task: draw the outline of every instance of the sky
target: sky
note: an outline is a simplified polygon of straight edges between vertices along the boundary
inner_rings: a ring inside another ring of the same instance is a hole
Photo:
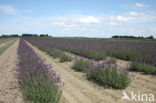
[[[24,33],[43,34],[41,33],[48,34],[53,36],[84,37],[102,37],[106,38],[110,37],[114,35],[123,35],[144,36],[148,36],[152,35],[156,38],[156,0],[0,0],[0,35],[5,34],[20,34]]]

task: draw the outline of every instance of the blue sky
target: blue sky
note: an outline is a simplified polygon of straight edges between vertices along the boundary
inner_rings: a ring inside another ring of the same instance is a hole
[[[20,34],[25,33],[36,33],[40,34],[43,33],[47,33],[54,36],[74,36],[97,37],[110,37],[113,35],[128,35],[143,36],[147,36],[152,35],[156,37],[156,0],[0,0],[0,34],[9,34],[16,33]]]

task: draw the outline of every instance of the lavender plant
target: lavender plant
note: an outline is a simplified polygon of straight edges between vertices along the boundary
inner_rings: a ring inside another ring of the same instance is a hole
[[[131,64],[130,70],[133,71],[144,72],[145,74],[149,74],[156,75],[156,67],[146,64],[143,64],[135,62]]]
[[[117,68],[117,65],[111,62],[104,62],[101,64],[95,64],[95,63],[90,61],[86,61],[82,59],[75,61],[74,66],[73,64],[73,69],[75,69],[77,71],[82,71],[86,73],[88,79],[94,81],[99,84],[107,88],[121,89],[125,89],[129,84],[130,83],[130,79],[127,72],[121,70]]]
[[[77,60],[75,61],[73,66],[72,67],[73,69],[77,71],[81,71],[85,72],[89,69],[87,68],[91,68],[89,67],[93,64],[92,63],[83,59],[79,59],[81,60]]]
[[[101,85],[102,85],[107,88],[121,89],[125,89],[129,84],[130,83],[130,79],[127,72],[123,71],[122,70],[117,68],[116,64],[114,64],[110,62],[106,62],[101,65],[102,64],[100,64],[96,66],[89,68],[88,73],[87,71],[87,75],[88,79],[90,79],[96,82]]]
[[[18,74],[18,78],[20,86],[21,89],[26,101],[29,101],[33,103],[58,103],[60,99],[61,95],[60,84],[62,83],[59,76],[57,76],[55,71],[54,71],[50,65],[46,64],[45,65],[43,61],[32,49],[32,48],[27,45],[24,40],[21,39],[19,45],[18,50],[19,58],[19,62],[18,67],[19,65]]]

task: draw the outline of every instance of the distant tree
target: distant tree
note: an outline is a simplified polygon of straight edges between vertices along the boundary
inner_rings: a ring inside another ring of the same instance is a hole
[[[137,37],[133,36],[125,36],[127,35],[123,36],[119,36],[115,35],[116,36],[112,36],[112,38],[116,38],[127,39],[154,39],[154,37],[152,35],[148,37],[144,38],[146,37],[140,36]]]
[[[18,34],[12,34],[8,35],[2,34],[1,38],[2,36],[2,38],[13,37],[18,37]]]
[[[147,37],[147,39],[153,39],[155,38],[151,35],[152,36]]]
[[[36,34],[22,34],[22,37],[38,37],[38,35]]]
[[[40,34],[40,37],[49,37],[48,34]]]
[[[10,37],[18,37],[18,34],[11,34]]]

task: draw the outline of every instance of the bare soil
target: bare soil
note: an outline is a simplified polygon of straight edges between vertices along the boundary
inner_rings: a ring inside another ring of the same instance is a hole
[[[46,52],[41,51],[35,47],[28,43],[34,50],[37,54],[41,56],[41,58],[45,59],[45,63],[51,64],[57,73],[65,84],[62,88],[62,98],[60,103],[133,103],[131,102],[126,100],[122,100],[121,98],[123,95],[123,91],[130,93],[133,91],[135,93],[141,92],[142,93],[151,93],[155,95],[156,97],[156,77],[151,75],[145,75],[140,73],[130,72],[130,76],[132,77],[132,80],[130,84],[127,88],[123,90],[119,90],[109,89],[99,86],[92,82],[87,80],[84,73],[76,72],[75,71],[71,69],[71,67],[73,64],[73,62],[60,63],[58,59],[54,59],[45,53]],[[123,67],[127,65],[127,63],[128,62],[118,61],[121,66],[123,66]],[[153,103],[151,102],[140,102],[143,103]]]
[[[8,49],[4,51],[2,55],[0,57],[0,103],[23,103],[22,95],[20,91],[19,90],[18,82],[16,77],[17,71],[16,72],[17,66],[16,68],[17,56],[17,49],[19,41],[18,39],[15,43],[11,45]]]

